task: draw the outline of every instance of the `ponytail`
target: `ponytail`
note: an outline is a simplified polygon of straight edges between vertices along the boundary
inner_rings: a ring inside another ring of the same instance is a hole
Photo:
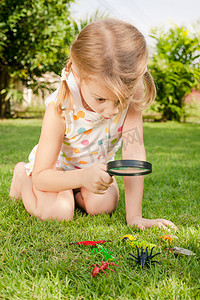
[[[145,92],[143,100],[144,101],[144,105],[143,109],[144,109],[150,105],[156,97],[156,90],[155,85],[153,79],[151,75],[148,71],[146,71],[143,76],[143,80],[145,89]]]
[[[65,114],[71,111],[73,107],[73,101],[71,93],[68,85],[66,80],[68,77],[71,71],[71,67],[72,63],[71,58],[69,58],[64,69],[63,68],[62,79],[61,84],[59,90],[55,104],[55,109],[56,113],[59,117],[63,117],[63,114]],[[63,107],[63,104],[66,99],[67,99],[69,104],[67,107]],[[64,77],[63,75],[64,72]]]

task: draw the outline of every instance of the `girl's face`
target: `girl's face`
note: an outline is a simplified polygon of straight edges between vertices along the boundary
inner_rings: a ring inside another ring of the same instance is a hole
[[[81,80],[79,84],[79,87],[83,103],[84,104],[86,109],[91,110],[101,115],[103,118],[108,119],[112,118],[119,113],[119,107],[120,103],[115,94],[107,88],[101,82],[94,78],[95,79],[84,81],[86,80]]]
[[[101,115],[103,118],[108,119],[112,118],[116,115],[118,114],[119,110],[120,103],[115,94],[105,86],[103,82],[96,77],[94,77],[91,79],[86,80],[88,81],[82,80],[81,81],[77,73],[73,67],[72,71],[75,78],[79,87],[80,92],[83,104],[84,107],[88,110],[93,111]]]

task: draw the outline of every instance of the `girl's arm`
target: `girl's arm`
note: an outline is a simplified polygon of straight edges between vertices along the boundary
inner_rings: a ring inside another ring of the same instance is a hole
[[[142,218],[142,204],[143,192],[144,176],[132,176],[134,177],[124,176],[125,190],[126,216],[127,224],[128,226],[133,225],[142,230],[149,227],[156,226],[164,227],[167,226],[176,227],[173,223],[169,221],[164,219],[160,219],[152,220]],[[128,112],[124,123],[122,136],[123,140],[123,144],[122,155],[123,159],[127,159],[146,160],[146,156],[145,151],[143,140],[143,130],[142,113],[134,110],[133,104],[130,104]]]
[[[123,140],[122,157],[123,159],[127,159],[146,160],[146,155],[144,146],[143,141],[143,135],[142,116],[141,112],[135,111],[133,105],[134,104],[130,104],[126,118],[124,123],[122,135]],[[144,176],[132,176],[134,177],[124,176],[125,192],[126,214],[127,225],[140,225],[138,224],[133,224],[136,217],[142,218],[142,202],[143,192]]]
[[[80,186],[80,176],[78,176],[77,172],[72,172],[69,177],[67,172],[62,172],[56,169],[56,164],[58,157],[62,144],[65,131],[65,124],[64,119],[59,118],[55,113],[54,103],[50,103],[47,108],[44,116],[42,128],[37,150],[33,171],[32,176],[33,183],[39,190],[55,192],[65,190],[73,186],[75,188]]]
[[[36,155],[32,176],[32,180],[37,189],[44,191],[54,192],[58,192],[71,189],[79,188],[84,186],[93,192],[101,194],[109,187],[112,181],[106,171],[106,167],[100,164],[89,168],[88,169],[65,171],[56,170],[56,164],[60,150],[62,145],[63,139],[65,132],[65,120],[60,118],[55,114],[54,103],[50,103],[47,108],[44,116],[42,128],[39,142]]]

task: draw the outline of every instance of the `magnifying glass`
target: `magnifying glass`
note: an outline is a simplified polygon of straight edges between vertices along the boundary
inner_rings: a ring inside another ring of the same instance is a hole
[[[120,176],[137,176],[146,175],[152,172],[152,164],[146,161],[134,160],[116,160],[107,163],[107,171],[112,177],[113,175]]]

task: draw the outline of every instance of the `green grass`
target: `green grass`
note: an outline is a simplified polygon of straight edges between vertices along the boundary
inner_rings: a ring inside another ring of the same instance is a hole
[[[147,218],[162,218],[171,219],[180,229],[175,233],[179,239],[170,244],[160,240],[159,236],[170,233],[158,228],[147,229],[142,232],[133,227],[127,227],[125,221],[124,188],[122,178],[117,178],[120,189],[120,202],[118,208],[111,216],[107,215],[93,216],[87,215],[77,210],[74,218],[71,222],[41,221],[30,215],[25,211],[21,201],[11,201],[8,196],[14,165],[19,161],[27,161],[28,154],[38,140],[41,126],[41,120],[8,120],[0,122],[0,184],[1,188],[0,197],[1,207],[0,214],[0,275],[0,298],[5,299],[127,299],[200,299],[200,276],[199,259],[200,251],[199,247],[200,235],[200,191],[199,187],[200,169],[200,124],[154,123],[144,123],[144,137],[148,160],[152,162],[153,173],[145,177],[145,182],[143,206],[143,216]],[[135,249],[121,241],[122,236],[129,233],[133,235],[140,241],[144,240],[157,245],[156,251],[162,251],[157,258],[162,264],[143,268],[131,268],[128,253],[136,253]],[[116,273],[106,270],[107,276],[101,272],[96,278],[91,278],[92,263],[100,263],[103,258],[98,254],[93,254],[91,248],[86,246],[69,245],[70,242],[85,240],[102,240],[100,239],[113,240],[104,246],[114,252],[115,259],[120,267],[112,267]],[[174,245],[189,249],[197,254],[193,257],[180,256],[176,257],[166,249]],[[118,158],[122,157],[119,151]]]

